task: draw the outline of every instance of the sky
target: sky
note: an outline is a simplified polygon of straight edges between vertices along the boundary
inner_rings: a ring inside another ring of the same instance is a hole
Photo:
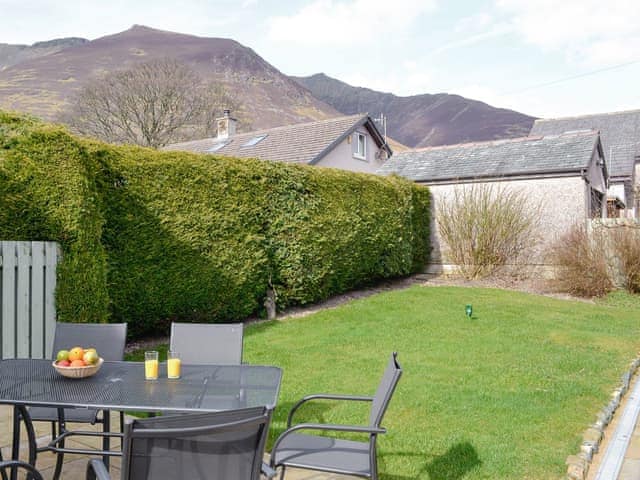
[[[249,47],[285,74],[303,76],[321,72],[355,86],[362,86],[403,96],[427,93],[452,93],[482,101],[496,107],[508,108],[538,117],[560,117],[640,108],[640,0],[331,0],[183,0],[179,2],[163,0],[62,0],[0,0],[0,43],[27,43],[70,36],[92,39],[128,29],[134,24],[201,36],[231,38]]]

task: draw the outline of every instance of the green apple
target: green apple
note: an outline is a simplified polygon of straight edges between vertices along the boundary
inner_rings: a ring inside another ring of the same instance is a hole
[[[57,353],[56,360],[59,361],[67,361],[69,356],[69,351],[67,350],[61,350]]]
[[[84,362],[89,365],[93,365],[97,363],[99,358],[98,355],[95,350],[87,350],[84,355],[83,358]]]

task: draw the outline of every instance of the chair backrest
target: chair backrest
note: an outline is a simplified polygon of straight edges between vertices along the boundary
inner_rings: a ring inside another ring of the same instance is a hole
[[[373,398],[369,421],[371,426],[379,427],[398,382],[402,374],[402,370],[397,360],[397,352],[393,352],[384,373],[380,383]]]
[[[260,475],[271,411],[263,407],[209,413],[185,414],[136,420],[126,425],[125,432],[122,465],[122,480],[211,479],[258,480]]]
[[[243,323],[222,324],[174,323],[171,324],[170,350],[177,351],[180,355],[183,364],[199,364],[208,363],[224,365],[234,365],[242,363],[243,337]]]
[[[59,350],[65,349],[69,349],[75,346],[80,346],[85,348],[92,347],[96,348],[99,356],[108,361],[119,361],[123,359],[126,342],[127,328],[127,323],[109,324],[87,323],[65,323],[57,322],[55,332],[53,350],[53,359]]]

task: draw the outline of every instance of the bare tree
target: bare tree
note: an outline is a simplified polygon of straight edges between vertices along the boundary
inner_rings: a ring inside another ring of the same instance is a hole
[[[131,69],[113,72],[92,81],[81,90],[70,110],[62,120],[79,133],[96,137],[112,143],[126,143],[158,148],[170,143],[213,135],[215,127],[215,119],[225,107],[239,111],[238,102],[219,84],[206,82],[190,67],[173,59],[161,59],[135,65]]]

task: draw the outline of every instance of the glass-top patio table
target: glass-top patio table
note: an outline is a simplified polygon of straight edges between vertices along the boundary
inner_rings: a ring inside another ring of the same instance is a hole
[[[272,409],[276,406],[283,371],[279,367],[250,365],[182,365],[180,379],[166,379],[166,364],[160,364],[159,378],[155,380],[144,380],[144,362],[104,362],[100,370],[92,377],[81,379],[71,379],[63,377],[54,370],[50,360],[30,359],[0,359],[0,403],[14,404],[14,428],[21,428],[16,420],[20,415],[24,418],[30,445],[29,463],[35,463],[35,436],[25,405],[58,407],[62,414],[62,408],[90,408],[112,410],[172,413],[209,412],[238,408],[262,406]],[[14,444],[13,457],[17,458],[19,445]]]

